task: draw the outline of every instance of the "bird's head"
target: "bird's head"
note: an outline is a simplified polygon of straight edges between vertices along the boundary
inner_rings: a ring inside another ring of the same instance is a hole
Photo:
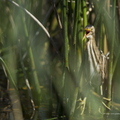
[[[89,39],[95,37],[95,30],[94,26],[90,25],[88,25],[83,29],[86,31],[86,35],[85,33],[83,40],[85,38]]]

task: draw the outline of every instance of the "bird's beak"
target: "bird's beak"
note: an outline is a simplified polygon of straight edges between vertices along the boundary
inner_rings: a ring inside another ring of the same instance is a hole
[[[87,28],[83,29],[86,31],[86,35],[90,33],[88,32],[91,32],[91,29]]]
[[[84,28],[84,29],[86,32],[82,40],[84,40],[86,37],[91,31],[92,30],[88,28]]]

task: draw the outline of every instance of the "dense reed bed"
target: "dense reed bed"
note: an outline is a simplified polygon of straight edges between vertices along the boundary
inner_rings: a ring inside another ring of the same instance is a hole
[[[120,98],[119,94],[120,80],[120,48],[119,50],[120,42],[120,0],[46,0],[19,0],[15,1],[9,0],[1,0],[0,3],[0,71],[0,119],[3,120],[89,120],[119,120],[120,110]],[[104,93],[102,96],[99,90],[101,82],[101,79],[95,78],[93,80],[89,74],[89,62],[86,47],[87,39],[82,40],[85,34],[84,27],[89,24],[93,25],[96,31],[95,34],[96,42],[99,50],[102,50],[104,54],[110,53],[108,63],[107,72],[108,74],[104,84]]]

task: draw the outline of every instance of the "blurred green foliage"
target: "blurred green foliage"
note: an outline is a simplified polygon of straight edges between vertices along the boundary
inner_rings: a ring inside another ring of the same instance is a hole
[[[120,44],[120,10],[119,12],[120,4],[120,0],[107,0],[103,1],[99,0],[49,0],[22,0],[14,1],[21,6],[17,6],[9,0],[1,0],[0,3],[0,59],[1,62],[0,67],[0,73],[1,77],[0,82],[0,105],[5,102],[5,106],[0,106],[0,118],[7,120],[31,120],[29,119],[38,120],[80,120],[78,119],[87,120],[88,118],[91,120],[101,120],[105,119],[114,120],[119,120],[120,105],[119,88],[120,84],[119,79],[120,61],[120,52],[119,48]],[[108,77],[105,83],[105,96],[101,96],[99,92],[98,92],[100,80],[98,79],[93,80],[93,86],[90,85],[89,70],[89,65],[86,48],[86,40],[82,40],[85,33],[83,29],[87,24],[91,24],[95,26],[96,30],[96,39],[97,45],[105,54],[110,50],[110,57],[108,65]],[[25,11],[26,8],[32,15],[38,19],[50,34],[49,38],[41,27],[30,15],[28,15]],[[2,101],[3,98],[8,100],[6,101]],[[7,93],[9,97],[6,97]]]

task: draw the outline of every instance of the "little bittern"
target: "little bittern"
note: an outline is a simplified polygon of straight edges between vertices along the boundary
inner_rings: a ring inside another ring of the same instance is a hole
[[[87,39],[87,46],[88,56],[90,64],[90,73],[91,75],[96,71],[99,73],[102,78],[102,82],[104,82],[104,80],[107,76],[107,64],[108,54],[109,54],[108,52],[105,56],[102,51],[99,50],[96,44],[95,37],[95,30],[94,26],[90,25],[87,25],[85,28],[86,33],[84,37],[85,38]]]

